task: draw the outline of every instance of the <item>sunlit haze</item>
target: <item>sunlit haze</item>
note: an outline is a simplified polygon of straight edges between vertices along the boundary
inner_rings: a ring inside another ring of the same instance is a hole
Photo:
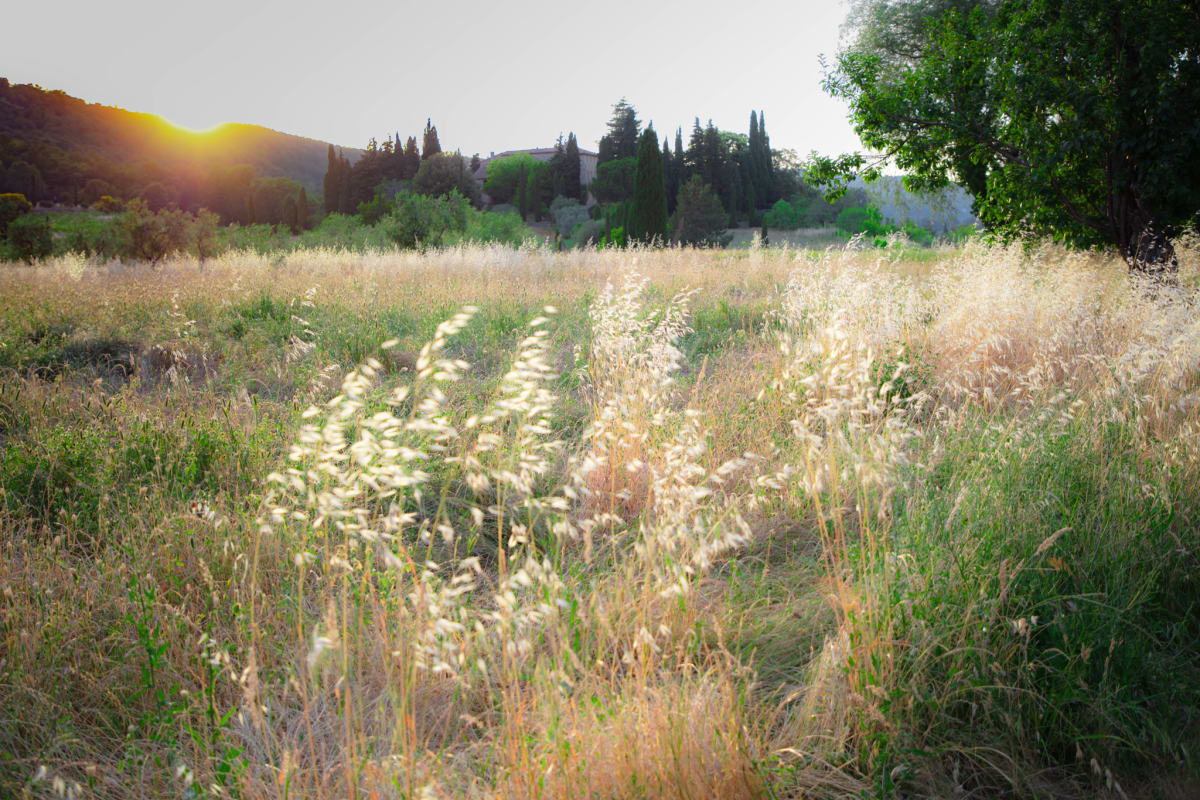
[[[0,73],[14,83],[34,83],[91,101],[156,114],[185,129],[201,132],[227,121],[251,123],[346,146],[363,146],[370,137],[419,135],[429,116],[438,129],[443,148],[483,153],[552,144],[560,132],[575,131],[583,148],[594,148],[615,101],[623,96],[664,135],[682,125],[686,137],[695,116],[729,130],[746,132],[751,109],[763,109],[773,147],[830,153],[861,149],[840,103],[821,92],[818,55],[834,53],[845,3],[751,1],[734,4],[614,0],[601,4],[546,2],[475,3],[462,1],[316,4],[288,1],[176,3],[128,0],[108,3],[24,3],[6,9],[6,35]]]

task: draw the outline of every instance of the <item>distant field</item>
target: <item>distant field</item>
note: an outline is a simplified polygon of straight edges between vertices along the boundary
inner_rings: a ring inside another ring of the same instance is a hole
[[[1049,248],[829,251],[827,232],[796,231],[787,249],[577,251],[495,248],[366,253],[303,251],[99,268],[78,257],[0,267],[0,796],[306,798],[1189,797],[1200,787],[1200,319],[1195,308],[1200,256],[1184,247],[1181,288],[1144,292],[1116,261]]]

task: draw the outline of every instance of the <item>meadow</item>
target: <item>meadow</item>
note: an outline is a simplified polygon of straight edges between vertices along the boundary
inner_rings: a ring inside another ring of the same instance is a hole
[[[310,250],[169,258],[153,266],[94,263],[71,254],[0,271],[0,796],[92,798],[372,798],[1191,797],[1200,787],[1200,321],[1200,249],[1182,242],[1179,287],[1137,285],[1118,259],[1045,245],[1005,248],[972,243],[931,249],[549,249],[467,246],[422,252]]]

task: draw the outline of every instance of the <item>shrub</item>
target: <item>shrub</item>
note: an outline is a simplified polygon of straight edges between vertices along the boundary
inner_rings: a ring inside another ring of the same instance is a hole
[[[597,244],[606,231],[606,224],[601,220],[595,220],[589,219],[577,224],[570,233],[570,241],[577,246],[588,246]]]
[[[50,220],[43,215],[24,215],[9,224],[7,235],[8,240],[16,257],[29,263],[37,259],[48,257],[53,254],[53,242]]]
[[[412,194],[400,198],[395,209],[380,222],[380,227],[392,243],[402,248],[409,249],[440,246],[449,233],[465,234],[469,207],[465,198],[453,189],[447,197],[435,197],[422,194]],[[423,162],[422,168],[428,163],[442,158],[435,157]]]
[[[551,205],[550,211],[554,219],[557,231],[564,238],[570,236],[576,227],[590,218],[589,210],[573,198],[557,197]]]
[[[32,207],[28,200],[21,193],[2,193],[0,197],[0,238],[6,235],[9,224],[24,214],[28,213]]]
[[[800,227],[802,212],[786,200],[780,199],[772,208],[763,215],[762,224],[767,227],[782,230],[794,230]]]
[[[864,207],[846,208],[838,214],[835,223],[840,230],[851,236],[863,233],[871,237],[881,237],[892,231],[892,227],[885,224],[878,209],[872,205]]]
[[[124,204],[118,199],[109,195],[102,195],[98,200],[90,205],[93,209],[102,213],[119,213],[124,210]]]

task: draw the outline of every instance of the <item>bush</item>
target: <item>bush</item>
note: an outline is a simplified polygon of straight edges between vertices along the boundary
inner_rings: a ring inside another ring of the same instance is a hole
[[[0,237],[5,236],[10,223],[31,210],[32,206],[22,193],[2,193],[0,197]]]
[[[762,224],[769,228],[784,230],[795,230],[801,226],[802,212],[786,200],[780,199],[772,208],[763,215]]]
[[[515,212],[504,213],[486,212],[468,208],[466,230],[460,234],[453,232],[444,237],[443,243],[448,245],[469,242],[481,244],[502,244],[518,247],[535,237]]]
[[[552,203],[550,209],[559,235],[565,238],[571,235],[574,229],[580,224],[589,220],[589,210],[573,198],[558,197]]]
[[[466,234],[468,203],[462,195],[452,190],[447,197],[435,197],[422,194],[411,194],[398,199],[397,207],[380,224],[381,230],[393,244],[406,249],[411,249],[441,246],[449,234]]]
[[[845,233],[851,236],[863,233],[870,237],[884,237],[895,228],[884,223],[880,212],[874,205],[865,207],[847,208],[839,213],[835,222],[836,226]]]
[[[8,227],[7,238],[16,257],[29,263],[41,258],[49,257],[53,252],[53,240],[50,220],[43,215],[31,215],[27,214],[10,223]]]
[[[601,220],[594,220],[590,219],[577,224],[570,233],[570,241],[576,246],[588,246],[597,244],[606,231],[606,224]]]
[[[124,210],[124,205],[120,200],[108,195],[103,195],[95,202],[90,205],[95,210],[102,213],[119,213]]]

